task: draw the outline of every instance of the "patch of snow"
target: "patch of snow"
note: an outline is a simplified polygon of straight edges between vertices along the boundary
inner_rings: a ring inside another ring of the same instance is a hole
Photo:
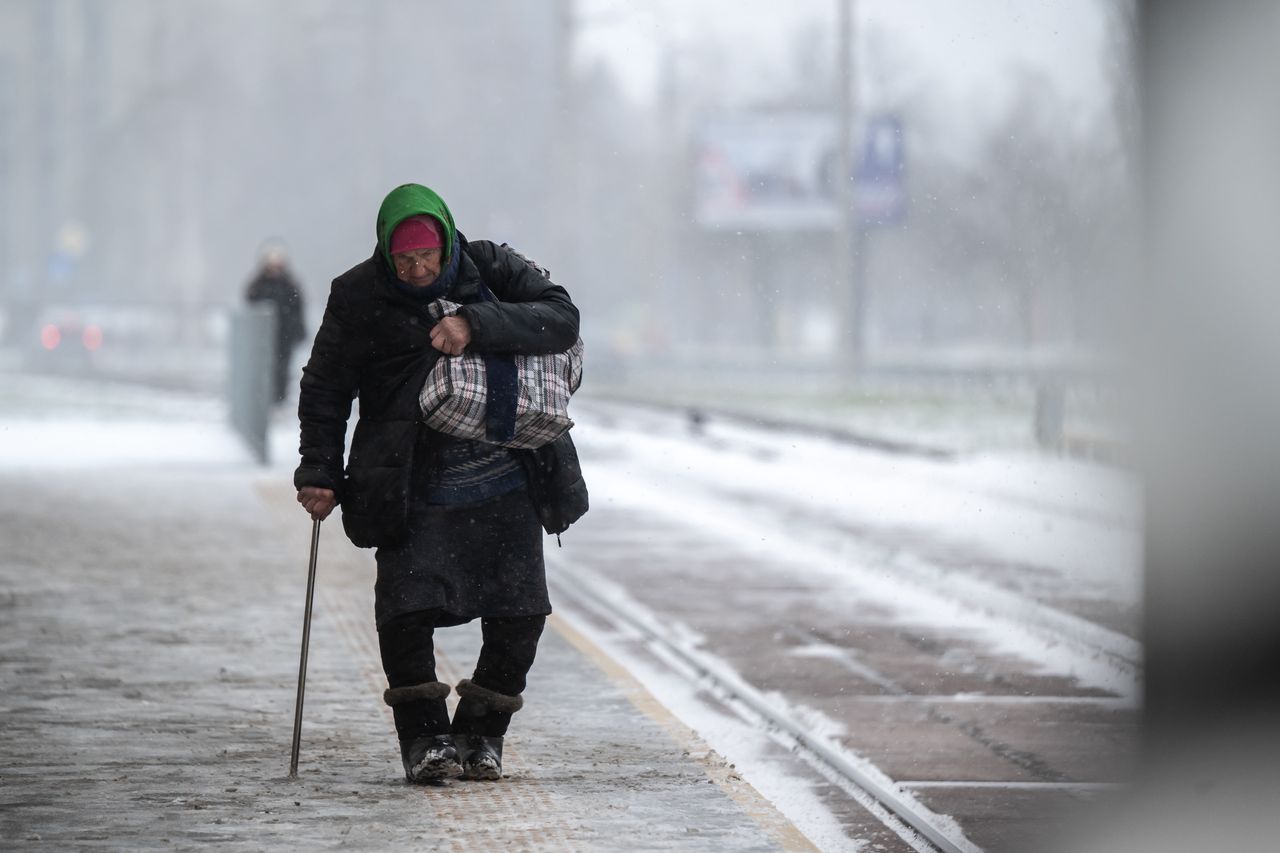
[[[697,439],[678,417],[649,415],[641,426],[603,422],[588,413],[579,417],[583,439],[594,446],[583,457],[590,461],[602,447],[602,464],[592,467],[592,475],[606,466],[627,471],[629,477],[667,486],[694,487],[759,503],[792,507],[837,523],[881,531],[909,531],[956,551],[979,553],[988,559],[1050,571],[1075,590],[1127,603],[1140,601],[1141,538],[1138,531],[1139,489],[1131,478],[1099,466],[1012,454],[939,461],[878,452],[825,439],[712,422]]]
[[[246,465],[252,462],[247,450],[228,427],[210,423],[127,420],[102,421],[85,418],[65,418],[51,421],[10,420],[0,421],[0,469],[17,470],[83,468],[162,468],[174,465]]]
[[[771,569],[784,576],[799,574],[818,579],[831,591],[825,603],[833,606],[840,594],[874,601],[892,615],[893,625],[914,625],[951,634],[968,634],[997,654],[1011,655],[1026,662],[1034,672],[1070,677],[1087,687],[1095,687],[1129,698],[1138,690],[1131,674],[1117,670],[1111,663],[1049,639],[1013,622],[979,612],[895,576],[890,569],[852,542],[838,551],[815,547],[776,529],[765,529],[695,490],[658,486],[638,471],[609,466],[591,467],[586,477],[593,487],[616,503],[656,512],[683,522],[695,519],[701,532],[714,535],[737,547],[747,547],[766,555]]]

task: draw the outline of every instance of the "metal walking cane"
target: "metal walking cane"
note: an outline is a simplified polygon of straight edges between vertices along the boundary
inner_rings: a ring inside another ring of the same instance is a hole
[[[317,562],[319,536],[321,521],[317,518],[313,523],[310,553],[310,557],[300,661],[289,774],[289,778],[296,779],[299,756],[303,702],[308,654],[309,640]]]

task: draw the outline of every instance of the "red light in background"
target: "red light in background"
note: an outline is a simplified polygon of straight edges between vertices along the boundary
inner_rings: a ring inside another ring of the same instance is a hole
[[[101,328],[95,325],[87,325],[82,334],[82,342],[86,350],[95,351],[99,349],[103,341],[103,334]]]
[[[61,340],[61,333],[57,326],[53,324],[47,324],[41,329],[40,338],[42,346],[47,350],[52,350],[57,348]]]

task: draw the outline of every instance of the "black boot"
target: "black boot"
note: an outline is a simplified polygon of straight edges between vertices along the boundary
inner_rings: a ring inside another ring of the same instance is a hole
[[[499,780],[502,776],[502,736],[506,731],[512,715],[522,707],[523,699],[518,695],[507,695],[476,684],[464,678],[456,687],[460,699],[453,720],[453,731],[463,769],[463,779]]]
[[[432,681],[413,686],[388,689],[384,694],[384,701],[393,708],[406,779],[414,784],[459,776],[461,772],[457,749],[451,734],[447,732],[448,724],[447,710],[444,700],[450,689],[447,684]]]
[[[503,738],[478,735],[457,735],[458,747],[458,757],[461,762],[463,778],[477,780],[498,780],[502,778],[502,756]]]
[[[459,753],[451,734],[429,736],[400,742],[402,757],[406,780],[412,783],[422,783],[457,777],[463,772],[459,759]]]

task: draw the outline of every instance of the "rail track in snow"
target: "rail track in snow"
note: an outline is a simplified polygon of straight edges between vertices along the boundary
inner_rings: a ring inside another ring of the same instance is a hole
[[[625,409],[611,406],[608,417],[587,425],[581,442],[597,509],[548,559],[554,591],[576,609],[641,636],[653,654],[774,736],[791,743],[871,801],[910,849],[1014,850],[1021,841],[1047,830],[1062,800],[1086,800],[1122,785],[1135,738],[1142,646],[1117,626],[1042,600],[982,574],[981,556],[960,570],[937,558],[920,538],[866,529],[786,495],[699,470],[693,456],[683,477],[680,459],[663,460],[663,446],[647,456],[635,447],[658,435],[712,455],[731,471],[769,463],[779,429],[727,437],[646,411],[629,424]],[[1111,535],[1131,523],[1126,516],[1040,501],[1035,511]],[[764,643],[722,614],[749,609]],[[1016,507],[1024,496],[988,491],[981,499]],[[810,724],[815,713],[844,727],[839,735]],[[810,579],[794,565],[827,564]],[[755,530],[768,547],[742,540]],[[1004,567],[1004,572],[1041,570],[1031,565]],[[911,755],[910,741],[919,739],[919,760]],[[1015,635],[1012,652],[1000,644]]]

